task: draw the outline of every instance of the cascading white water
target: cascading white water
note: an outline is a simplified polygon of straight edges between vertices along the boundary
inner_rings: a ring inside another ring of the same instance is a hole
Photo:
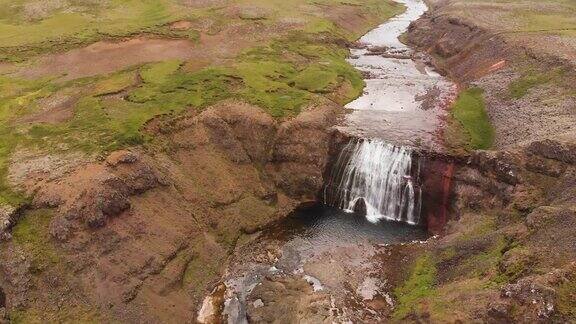
[[[324,200],[326,204],[348,211],[352,212],[359,201],[363,200],[366,207],[366,216],[369,221],[374,222],[384,219],[399,221],[404,221],[410,224],[418,224],[420,216],[420,204],[421,194],[415,183],[418,176],[419,170],[413,170],[412,150],[406,147],[396,146],[377,140],[360,140],[350,142],[342,151],[334,168],[330,181],[324,190]]]

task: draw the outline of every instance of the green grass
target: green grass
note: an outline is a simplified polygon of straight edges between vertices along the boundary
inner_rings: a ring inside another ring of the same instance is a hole
[[[59,262],[60,258],[57,252],[54,248],[51,242],[51,237],[49,233],[49,225],[53,216],[53,211],[49,210],[34,210],[26,213],[18,222],[12,231],[13,239],[15,243],[24,249],[31,258],[31,262],[32,270],[37,272],[41,271],[50,266]]]
[[[469,140],[469,144],[472,149],[487,149],[491,147],[494,141],[495,133],[485,109],[485,104],[483,96],[483,90],[479,88],[470,88],[460,93],[452,108],[452,115],[461,125]]]
[[[335,87],[338,83],[338,74],[330,70],[325,68],[321,65],[313,65],[308,67],[299,73],[294,79],[294,83],[297,88],[305,90],[310,92],[321,93],[326,93]]]
[[[102,79],[102,80],[95,82],[94,87],[93,94],[97,96],[118,93],[122,91],[135,84],[136,80],[135,73],[132,71],[127,71],[123,73],[114,73],[111,77]]]
[[[395,289],[394,293],[397,299],[397,305],[392,316],[399,321],[404,318],[419,307],[419,302],[433,294],[437,271],[435,263],[431,255],[426,254],[416,259],[414,266],[409,277],[404,283],[403,285]]]
[[[543,72],[531,70],[527,71],[521,76],[517,79],[511,82],[508,86],[508,92],[510,97],[514,99],[519,99],[527,95],[532,88],[549,83],[554,82],[561,86],[562,79],[567,73],[562,69],[555,69]]]
[[[37,101],[55,91],[56,87],[43,80],[26,80],[16,79],[0,76],[0,137],[2,140],[0,142],[0,204],[9,204],[15,206],[25,203],[28,199],[21,193],[15,192],[8,184],[6,178],[8,174],[8,168],[10,157],[13,152],[19,143],[22,136],[16,127],[11,124],[11,121],[35,111],[38,109]]]
[[[19,205],[27,201],[26,197],[9,186],[7,180],[10,159],[16,150],[30,151],[41,154],[57,154],[80,151],[90,154],[103,154],[119,148],[147,143],[150,139],[142,130],[142,126],[151,119],[162,114],[177,114],[191,107],[200,110],[223,99],[234,98],[259,106],[273,116],[279,118],[295,116],[308,104],[334,91],[339,92],[333,99],[344,105],[361,94],[364,84],[360,73],[345,61],[349,51],[338,42],[344,38],[351,39],[382,20],[402,11],[403,7],[387,1],[365,0],[353,0],[348,3],[326,0],[311,4],[307,0],[240,1],[240,3],[261,6],[269,11],[263,24],[274,24],[278,19],[288,17],[301,18],[313,25],[306,24],[304,30],[292,32],[246,51],[223,67],[209,67],[188,72],[182,67],[187,62],[169,61],[148,64],[105,75],[59,83],[49,79],[23,80],[0,75],[0,203]],[[156,33],[162,36],[192,37],[193,31],[186,31],[187,35],[173,35],[165,23],[183,18],[194,20],[209,17],[218,22],[224,17],[218,10],[184,8],[170,1],[162,0],[129,1],[112,0],[105,4],[73,0],[75,5],[72,11],[53,8],[33,21],[26,20],[23,5],[32,2],[26,0],[0,1],[0,45],[0,59],[19,60],[35,54],[66,49],[107,37],[122,37],[138,32]],[[72,119],[56,124],[23,124],[21,118],[39,111],[41,107],[41,100],[62,92],[78,97]],[[364,13],[365,17],[358,30],[345,30],[327,18],[321,18],[299,10],[299,4],[338,6],[350,6]],[[104,95],[126,93],[126,98]],[[235,18],[230,18],[220,23],[233,23]]]
[[[215,7],[199,8],[188,7],[177,1],[163,0],[135,0],[83,1],[72,0],[64,3],[65,7],[49,6],[59,1],[0,0],[0,60],[11,61],[22,61],[31,56],[48,52],[61,51],[91,43],[99,40],[121,38],[141,33],[153,34],[165,37],[175,37],[199,40],[199,32],[194,30],[171,30],[166,24],[182,19],[197,20],[209,18],[216,23],[211,28],[218,30],[227,25],[239,21],[243,17],[231,17]],[[404,7],[391,1],[363,0],[355,0],[344,3],[333,0],[325,0],[313,2],[306,0],[279,1],[245,0],[237,3],[251,7],[259,7],[270,13],[264,16],[266,24],[274,24],[283,19],[294,19],[304,21],[303,31],[310,33],[327,33],[352,40],[360,36],[372,26],[403,11]],[[360,8],[363,21],[353,30],[345,30],[326,17],[320,18],[315,14],[301,10],[302,6],[326,5],[330,7],[349,6]],[[29,17],[25,8],[35,6],[44,9]]]
[[[178,70],[182,64],[182,62],[177,60],[170,60],[162,62],[152,64],[141,70],[140,75],[142,79],[145,83],[156,84],[162,84],[168,81],[170,76]]]

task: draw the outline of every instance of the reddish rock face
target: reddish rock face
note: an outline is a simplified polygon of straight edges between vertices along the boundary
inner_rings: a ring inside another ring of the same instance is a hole
[[[450,210],[455,166],[454,162],[448,162],[440,160],[428,160],[422,164],[421,176],[422,178],[422,216],[426,219],[425,223],[430,233],[435,234],[439,234],[443,232],[445,226],[449,219]]]

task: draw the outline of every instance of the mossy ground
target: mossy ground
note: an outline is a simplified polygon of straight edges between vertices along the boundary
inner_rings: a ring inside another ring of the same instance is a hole
[[[266,16],[256,23],[271,25],[277,24],[279,20],[291,18],[309,21],[303,28],[246,51],[224,66],[208,66],[198,69],[187,69],[191,62],[172,60],[132,67],[111,74],[63,82],[52,79],[26,80],[0,74],[0,202],[19,206],[27,199],[6,181],[11,156],[15,150],[37,151],[41,154],[57,154],[73,151],[81,151],[91,154],[102,154],[122,147],[145,144],[151,140],[140,130],[145,123],[156,116],[164,114],[176,114],[191,107],[201,109],[222,99],[237,98],[259,106],[277,118],[294,116],[307,104],[336,90],[346,89],[333,98],[343,104],[360,95],[364,85],[360,74],[345,61],[348,52],[340,40],[352,40],[374,25],[403,10],[403,7],[387,1],[357,0],[344,4],[330,0],[321,1],[322,8],[344,6],[363,11],[368,18],[353,30],[343,28],[328,16],[322,17],[311,15],[299,9],[312,4],[305,0],[287,1],[240,1],[239,6],[254,6],[265,9]],[[235,18],[226,16],[221,8],[204,8],[184,7],[181,2],[164,0],[95,2],[89,1],[20,1],[3,3],[0,16],[0,61],[21,61],[39,53],[59,51],[109,37],[123,37],[139,33],[154,33],[160,37],[190,37],[195,31],[185,31],[186,35],[168,28],[167,23],[184,19],[194,22],[204,19],[219,21],[224,25],[236,23]],[[73,107],[73,118],[59,123],[22,123],[22,118],[46,109],[41,102],[61,92],[67,92],[78,98]]]
[[[404,282],[400,283],[394,291],[398,303],[392,316],[395,321],[402,322],[408,319],[420,318],[440,323],[475,320],[468,316],[486,305],[498,295],[500,287],[517,279],[520,273],[527,270],[524,263],[522,269],[515,265],[507,269],[500,269],[505,252],[512,250],[524,250],[516,242],[508,240],[499,230],[497,216],[489,214],[476,215],[465,214],[452,235],[447,236],[442,244],[430,246],[414,261]]]
[[[150,33],[173,37],[185,37],[196,38],[196,34],[186,34],[161,27],[174,20],[194,17],[194,13],[180,5],[176,1],[154,0],[137,1],[133,0],[125,1],[114,0],[102,2],[92,1],[71,1],[49,0],[43,1],[3,0],[0,4],[0,36],[0,59],[11,61],[21,61],[32,55],[54,51],[59,51],[108,38],[117,38],[126,37],[136,33]]]
[[[403,319],[418,308],[421,302],[426,298],[430,296],[434,293],[434,286],[436,282],[436,277],[437,271],[435,263],[431,255],[426,254],[416,259],[416,260],[410,275],[403,285],[395,289],[394,293],[397,299],[397,305],[394,312],[393,317],[397,320]]]
[[[466,138],[469,148],[474,149],[488,149],[493,145],[495,133],[488,116],[486,112],[485,104],[483,96],[483,90],[479,88],[470,88],[461,92],[452,107],[451,114],[454,119],[458,122]]]
[[[559,68],[546,71],[541,71],[534,69],[527,69],[522,72],[521,76],[511,82],[508,86],[508,94],[511,99],[520,99],[527,95],[530,91],[533,88],[547,84],[552,84],[556,86],[562,86],[563,81],[569,81],[564,78],[567,72],[564,69]]]
[[[50,266],[59,262],[60,258],[52,243],[48,228],[53,215],[52,210],[34,210],[36,211],[27,212],[14,228],[12,232],[14,243],[23,248],[31,258],[31,265],[33,270],[38,272]]]

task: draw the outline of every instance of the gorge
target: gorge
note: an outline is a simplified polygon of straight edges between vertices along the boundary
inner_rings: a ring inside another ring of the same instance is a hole
[[[124,1],[21,0],[5,2],[0,18],[0,323],[384,323],[570,323],[576,319],[576,94],[576,7],[571,1],[495,0],[317,0],[170,0]]]
[[[201,323],[226,321],[230,323],[323,321],[342,322],[370,321],[377,322],[385,320],[396,306],[379,259],[388,249],[405,244],[414,245],[425,244],[428,223],[436,223],[432,230],[441,231],[447,220],[446,208],[439,207],[438,200],[446,200],[450,192],[450,176],[447,186],[430,175],[421,177],[420,164],[429,162],[424,156],[444,150],[441,141],[441,119],[446,113],[445,108],[455,96],[455,87],[425,63],[426,54],[413,51],[397,40],[410,24],[427,10],[423,0],[401,1],[407,8],[405,12],[371,31],[359,40],[360,49],[352,49],[350,62],[367,77],[364,94],[346,106],[350,110],[336,126],[332,141],[336,144],[328,165],[322,190],[313,206],[300,208],[295,214],[254,236],[237,246],[221,283],[205,298],[197,319]],[[424,209],[444,213],[442,221],[433,213],[422,215],[423,189],[429,203]],[[308,292],[297,283],[303,280],[310,285],[313,292],[322,296],[310,302]],[[289,307],[297,307],[299,314],[284,311]],[[279,282],[287,289],[279,292],[274,287]],[[295,296],[294,300],[282,301],[286,296]],[[419,145],[415,149],[407,145]]]

